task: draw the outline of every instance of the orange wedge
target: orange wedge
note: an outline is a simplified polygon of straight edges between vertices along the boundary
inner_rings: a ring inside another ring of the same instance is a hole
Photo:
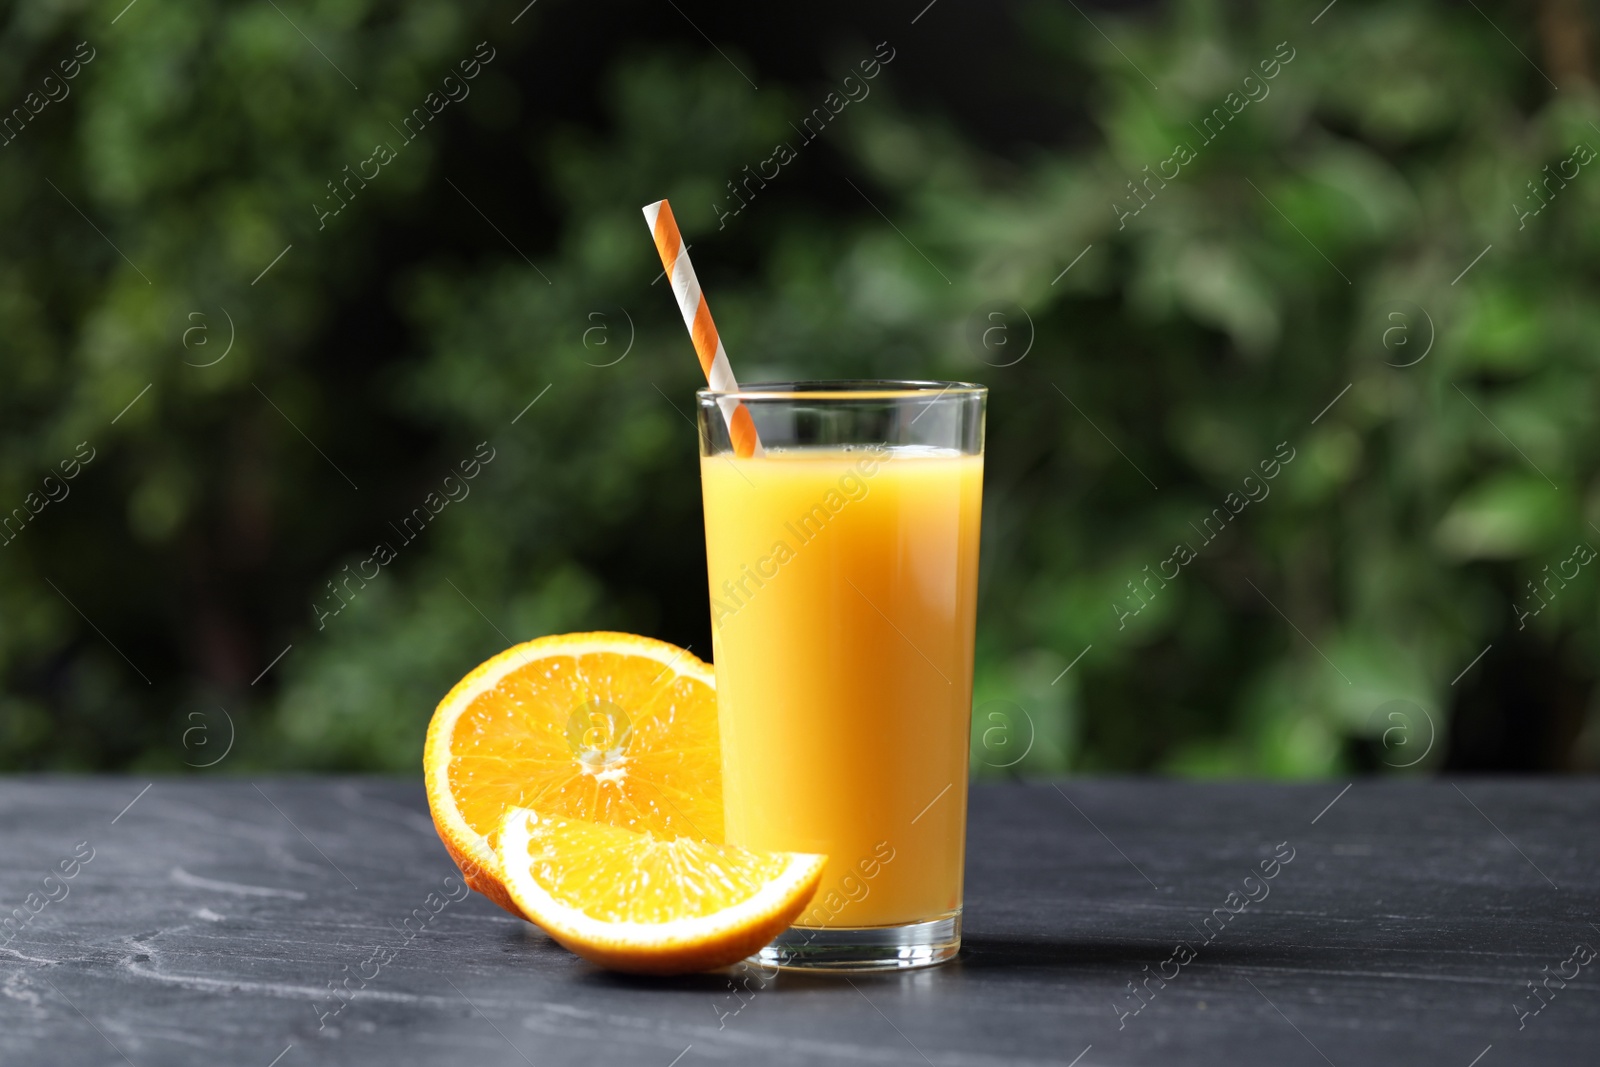
[[[677,974],[723,967],[750,956],[788,927],[816,892],[827,857],[796,853],[764,853],[683,838],[674,839],[524,810],[508,811],[497,834],[497,851],[507,890],[523,913],[568,949],[591,961],[616,970],[645,974]]]
[[[713,671],[692,654],[667,643],[629,634],[598,632],[544,637],[507,649],[470,672],[440,701],[429,727],[424,755],[426,790],[436,829],[470,885],[519,917],[527,917],[507,892],[492,842],[505,812],[517,807],[637,832],[721,842],[724,833],[717,715]]]

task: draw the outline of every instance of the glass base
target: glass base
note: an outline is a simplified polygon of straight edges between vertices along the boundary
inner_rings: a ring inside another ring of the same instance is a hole
[[[902,925],[858,928],[791,927],[759,952],[756,958],[764,965],[799,971],[836,971],[847,972],[892,971],[933,966],[954,958],[960,949],[961,916],[958,912],[938,920]]]

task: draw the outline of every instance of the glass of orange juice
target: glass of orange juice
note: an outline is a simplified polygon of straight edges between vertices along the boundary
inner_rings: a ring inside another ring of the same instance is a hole
[[[974,384],[895,381],[825,381],[757,385],[732,392],[698,391],[701,465],[728,842],[756,849],[822,853],[829,857],[820,888],[797,923],[761,952],[762,961],[796,969],[877,970],[924,966],[950,959],[959,950],[986,389]],[[757,455],[735,455],[724,414],[742,402],[762,442]]]

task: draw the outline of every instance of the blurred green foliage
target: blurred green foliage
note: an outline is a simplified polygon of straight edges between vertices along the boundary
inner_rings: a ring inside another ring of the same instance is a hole
[[[1579,143],[1600,146],[1580,7],[1342,2],[1330,10],[1185,0],[1131,17],[1093,10],[1102,38],[1069,6],[1016,8],[1029,66],[1084,129],[1008,153],[910,93],[917,32],[885,20],[897,58],[814,144],[792,128],[874,44],[841,28],[827,80],[769,78],[750,56],[634,39],[596,66],[593,115],[550,88],[567,77],[557,16],[472,2],[313,0],[297,4],[21,5],[0,35],[0,104],[17,106],[86,39],[96,57],[0,150],[0,510],[23,506],[85,441],[96,458],[0,548],[0,768],[179,768],[207,763],[237,734],[222,772],[264,767],[414,770],[432,705],[462,673],[507,643],[561,630],[619,627],[709,649],[691,394],[699,375],[638,210],[671,197],[740,377],[975,378],[992,386],[973,762],[977,774],[1132,771],[1303,776],[1406,766],[1593,767],[1600,755],[1594,696],[1598,570],[1530,593],[1582,541],[1600,545],[1594,339],[1600,335],[1600,178],[1592,167],[1532,191]],[[480,441],[496,456],[452,504],[332,618],[312,610]],[[496,56],[413,142],[396,128],[483,40]],[[1195,531],[1283,442],[1295,457],[1211,544]],[[719,229],[728,186],[783,141],[799,156]],[[320,226],[316,207],[382,142],[397,156]],[[1164,584],[1142,584],[1185,541],[1198,556]],[[1182,143],[1193,153],[1176,176],[1144,184]],[[1260,63],[1294,53],[1268,81]]]

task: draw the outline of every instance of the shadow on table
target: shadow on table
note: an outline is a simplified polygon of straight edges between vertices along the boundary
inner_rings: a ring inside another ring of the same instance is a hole
[[[731,968],[703,973],[667,976],[632,975],[608,971],[595,965],[591,971],[579,978],[580,983],[611,989],[644,992],[702,992],[719,994],[728,992],[730,980],[735,972]]]
[[[1012,970],[1050,968],[1081,970],[1119,970],[1165,958],[1172,950],[1172,944],[1154,943],[1146,939],[1122,941],[1066,938],[966,935],[957,964],[964,970]],[[1213,964],[1260,962],[1283,957],[1282,946],[1205,945],[1201,954],[1206,962]]]
[[[1030,971],[1048,969],[1079,973],[1104,971],[1109,975],[1120,975],[1128,969],[1163,958],[1172,948],[1145,939],[1124,941],[1039,937],[966,936],[958,959],[936,968],[848,975],[856,983],[872,983],[938,980],[939,976],[955,977],[964,972]],[[581,980],[603,987],[626,990],[725,993],[731,978],[743,977],[738,967],[700,974],[660,977],[625,975],[596,968]],[[1282,946],[1212,945],[1203,950],[1207,964],[1250,964],[1282,959]],[[773,989],[799,991],[846,985],[845,975],[784,971]]]

